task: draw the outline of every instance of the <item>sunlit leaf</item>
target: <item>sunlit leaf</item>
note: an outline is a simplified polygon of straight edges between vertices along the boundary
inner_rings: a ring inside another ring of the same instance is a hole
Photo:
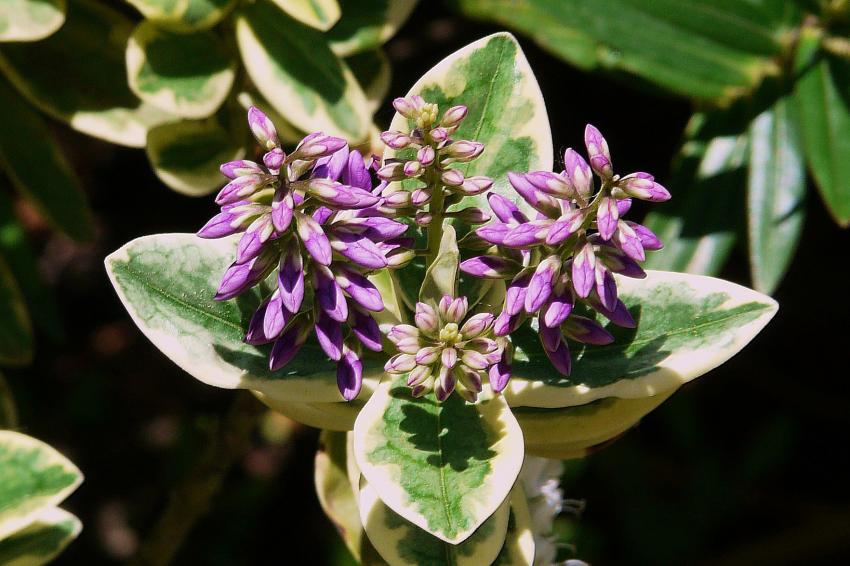
[[[535,556],[535,543],[532,528],[532,519],[530,515],[527,501],[521,485],[517,483],[511,493],[510,498],[510,512],[505,542],[499,554],[491,566],[532,566]]]
[[[332,27],[339,19],[341,14],[339,3],[335,0],[272,0],[276,5],[294,19],[306,25],[321,31],[326,31]]]
[[[0,541],[0,562],[5,566],[39,566],[49,563],[56,557],[78,536],[82,529],[82,524],[76,516],[56,507],[43,510],[36,520],[23,529]]]
[[[356,401],[344,402],[311,403],[293,402],[263,394],[257,392],[257,397],[270,408],[294,420],[313,427],[327,431],[348,431],[353,430],[355,420],[360,410],[363,406],[363,402]]]
[[[235,5],[236,0],[126,0],[135,7],[149,20],[160,26],[182,32],[206,29],[218,23]]]
[[[55,32],[65,22],[65,0],[3,0],[0,4],[0,42],[15,41],[36,41],[44,38]]]
[[[391,71],[390,62],[382,50],[377,49],[360,53],[346,58],[345,62],[349,67],[363,90],[373,112],[379,109],[386,97],[390,87]]]
[[[341,56],[347,56],[372,49],[382,44],[392,37],[403,23],[407,20],[418,0],[340,0],[342,11],[342,18],[328,32],[332,50]]]

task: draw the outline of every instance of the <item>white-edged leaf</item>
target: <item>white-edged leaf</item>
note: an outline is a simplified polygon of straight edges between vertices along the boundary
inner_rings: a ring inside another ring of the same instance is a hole
[[[237,39],[242,60],[248,73],[258,90],[285,119],[304,132],[321,131],[327,134],[341,136],[353,141],[359,141],[366,138],[371,124],[371,114],[369,102],[347,65],[330,50],[324,37],[320,32],[296,21],[266,0],[259,0],[254,4],[246,6],[238,13],[236,20]]]
[[[457,395],[452,395],[444,403],[438,403],[432,394],[415,400],[401,380],[393,383],[388,380],[381,384],[360,412],[354,427],[354,450],[359,470],[384,503],[405,519],[440,539],[452,544],[463,542],[502,505],[514,483],[523,460],[523,442],[520,428],[503,397],[498,396],[469,405]]]
[[[105,258],[108,275],[133,320],[154,345],[179,366],[200,381],[217,387],[252,389],[276,399],[308,403],[341,401],[336,381],[336,365],[325,356],[317,342],[310,338],[293,361],[277,372],[268,370],[269,346],[255,347],[242,342],[251,316],[262,300],[257,287],[233,300],[220,302],[212,300],[223,274],[234,258],[237,239],[203,240],[192,234],[160,234],[135,239]],[[372,355],[364,357],[364,383],[362,395],[365,399],[374,388],[376,377],[383,374],[383,359]]]
[[[378,47],[392,37],[408,18],[416,5],[417,0],[340,0],[342,11],[342,18],[328,32],[331,48],[340,56],[348,56]]]
[[[255,393],[259,400],[272,409],[294,420],[312,427],[328,431],[348,431],[353,430],[355,420],[364,403],[359,401],[343,402],[312,403],[294,402],[283,400],[260,393]]]
[[[510,513],[504,545],[491,566],[532,566],[535,556],[535,542],[532,527],[532,521],[527,500],[519,481],[512,491],[510,497]]]
[[[126,0],[139,10],[146,18],[160,26],[177,31],[188,32],[210,28],[217,23],[235,6],[236,0]]]
[[[382,49],[369,50],[346,58],[345,60],[364,92],[373,113],[380,108],[389,91],[391,80],[391,68],[390,61]]]
[[[571,376],[565,377],[554,370],[543,352],[536,333],[527,325],[511,335],[516,350],[511,379],[504,394],[512,406],[529,406],[551,408],[579,405],[607,397],[634,398],[656,395],[677,387],[715,368],[737,353],[758,334],[776,313],[779,305],[771,298],[742,286],[711,277],[649,270],[645,280],[617,278],[621,296],[638,324],[636,329],[620,329],[608,325],[616,340],[608,346],[589,346],[582,348],[572,342],[574,364]]]
[[[3,0],[0,4],[0,42],[24,42],[37,41],[54,33],[65,22],[65,0]]]
[[[280,9],[285,11],[290,16],[296,20],[311,27],[321,31],[326,31],[336,24],[340,18],[341,10],[337,0],[272,0]]]
[[[457,276],[460,256],[454,228],[447,224],[443,230],[439,248],[433,261],[427,269],[419,291],[419,301],[431,304],[434,308],[438,305],[443,296],[448,295],[452,297],[457,296]]]
[[[55,507],[76,489],[82,481],[83,477],[79,469],[59,452],[47,444],[24,434],[3,429],[0,433],[0,540],[36,522],[46,509]]]
[[[0,541],[0,564],[7,566],[39,566],[49,563],[55,558],[78,536],[82,529],[82,525],[78,518],[72,514],[59,508],[45,508],[31,524]]]

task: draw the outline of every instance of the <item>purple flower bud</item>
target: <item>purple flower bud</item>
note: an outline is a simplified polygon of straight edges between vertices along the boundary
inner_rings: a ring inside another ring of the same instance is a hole
[[[385,371],[398,374],[410,372],[416,365],[415,357],[413,355],[405,354],[397,354],[388,360],[385,365]]]
[[[663,244],[656,234],[643,225],[632,222],[626,222],[632,228],[639,239],[642,246],[645,250],[659,250],[663,248]]]
[[[410,177],[415,177],[420,175],[425,171],[421,163],[417,161],[408,161],[404,163],[403,170],[405,176]]]
[[[406,224],[387,218],[379,216],[348,219],[333,224],[336,231],[345,231],[355,234],[360,234],[376,242],[387,240],[400,236],[406,232],[408,228]]]
[[[431,375],[432,372],[430,367],[422,365],[418,365],[408,374],[407,385],[411,387],[416,387],[423,384]]]
[[[323,225],[333,215],[334,211],[324,206],[320,206],[313,212],[312,217],[318,224]]]
[[[474,257],[464,261],[460,265],[460,270],[464,272],[479,278],[502,279],[511,279],[517,275],[522,268],[521,264],[509,259],[500,256],[486,255],[484,256]]]
[[[339,322],[330,318],[320,309],[315,309],[314,313],[316,317],[315,328],[316,337],[323,350],[329,358],[335,361],[339,361],[342,355],[343,342],[342,327]]]
[[[629,257],[636,261],[645,261],[645,252],[640,239],[633,228],[627,223],[622,220],[618,222],[618,227],[614,235],[613,243]]]
[[[489,214],[488,214],[478,207],[468,207],[461,210],[449,213],[447,216],[457,219],[468,224],[480,224],[488,222],[491,218]]]
[[[315,261],[322,265],[330,266],[332,258],[332,251],[330,243],[321,226],[311,217],[299,211],[294,211],[295,215],[298,235],[306,248]]]
[[[276,371],[282,368],[293,359],[306,341],[310,327],[306,320],[306,317],[299,317],[300,320],[296,320],[287,331],[282,334],[275,342],[270,355],[270,361],[269,366],[272,371]]]
[[[494,322],[494,316],[490,313],[479,313],[469,318],[463,325],[460,330],[465,340],[473,339],[487,332]]]
[[[402,162],[391,162],[386,164],[377,171],[377,176],[382,179],[389,182],[402,180],[406,178],[404,167],[406,165]]]
[[[617,200],[617,205],[619,216],[622,217],[628,213],[631,208],[633,202],[631,198],[622,198]]]
[[[333,232],[330,241],[331,248],[358,265],[368,269],[379,269],[387,266],[388,262],[381,250],[376,244],[367,238],[356,235],[343,232]]]
[[[372,187],[372,181],[369,172],[365,166],[362,154],[356,150],[351,150],[349,154],[346,166],[342,171],[340,179],[344,184],[362,189],[371,191]]]
[[[567,320],[562,327],[565,334],[575,340],[584,343],[594,345],[606,345],[614,342],[614,337],[597,322],[588,318],[575,315]]]
[[[219,205],[224,205],[236,202],[245,198],[251,195],[258,190],[271,182],[271,179],[266,174],[252,174],[248,175],[244,175],[233,180],[223,187],[214,200]]]
[[[264,328],[264,321],[267,309],[270,301],[266,299],[254,313],[249,323],[247,332],[244,339],[245,343],[253,345],[259,345],[266,344],[274,340],[274,336],[270,338],[265,335]]]
[[[448,132],[446,128],[440,127],[435,127],[430,132],[430,136],[433,141],[438,143],[442,143],[448,139]]]
[[[343,265],[335,266],[337,284],[357,303],[365,309],[372,311],[382,311],[384,307],[380,291],[363,275]]]
[[[598,129],[588,123],[585,130],[585,142],[590,162],[591,168],[603,179],[607,180],[613,177],[613,169],[609,150],[607,142]]]
[[[503,244],[506,236],[512,229],[510,225],[495,222],[479,228],[475,230],[476,235],[488,242],[499,245]]]
[[[518,275],[513,280],[508,286],[506,290],[505,305],[504,310],[509,315],[517,315],[524,307],[529,284],[533,273],[529,270],[525,270]]]
[[[481,194],[489,190],[493,186],[493,181],[491,178],[483,176],[473,176],[465,179],[464,180],[461,186],[463,193],[470,196]]]
[[[427,226],[432,222],[433,218],[433,214],[429,212],[419,211],[421,212],[417,212],[414,218],[415,223],[420,226]]]
[[[407,119],[411,119],[415,118],[417,111],[422,107],[421,98],[405,98],[399,97],[394,100],[392,104],[396,111]]]
[[[528,221],[526,215],[522,213],[514,203],[508,199],[496,193],[490,193],[487,198],[492,210],[501,221],[505,223],[523,223]]]
[[[457,126],[464,120],[467,115],[468,111],[467,107],[462,105],[452,106],[444,112],[440,125],[446,128],[452,128]]]
[[[476,141],[460,140],[452,143],[442,148],[440,152],[441,159],[450,159],[455,161],[464,162],[470,161],[478,157],[484,150],[484,144]]]
[[[554,283],[560,273],[561,263],[560,257],[556,255],[550,255],[539,263],[529,283],[524,303],[524,308],[526,312],[531,313],[537,312],[547,301],[553,290]]]
[[[489,368],[488,375],[491,387],[494,392],[498,393],[504,390],[511,376],[511,367],[503,357],[501,361],[493,365]]]
[[[436,159],[436,154],[434,150],[431,146],[424,146],[417,151],[416,160],[424,166],[426,167],[431,165]]]
[[[591,243],[585,243],[576,254],[573,259],[572,270],[572,280],[574,289],[577,295],[582,298],[586,298],[590,293],[593,288],[595,281],[595,275],[596,259]]]
[[[442,352],[442,348],[435,346],[421,347],[416,353],[415,356],[416,363],[422,365],[430,365],[436,362],[440,359]]]
[[[636,328],[636,322],[624,304],[621,300],[617,300],[615,308],[612,310],[605,308],[597,298],[591,296],[590,304],[595,310],[610,320],[610,321],[618,326],[626,328]]]
[[[396,249],[386,253],[387,266],[388,268],[395,269],[403,267],[409,264],[416,256],[416,252],[414,250]]]
[[[600,246],[597,256],[598,260],[604,263],[607,268],[611,271],[628,277],[642,279],[646,277],[646,273],[637,262],[618,249],[611,246]]]
[[[556,199],[548,195],[537,189],[527,180],[525,175],[512,172],[508,172],[508,178],[510,183],[519,195],[530,205],[550,218],[555,218],[561,215],[561,208]]]
[[[303,301],[304,293],[304,281],[303,262],[297,242],[292,240],[285,248],[281,257],[278,278],[278,288],[283,306],[292,313],[297,313],[300,308]]]
[[[557,347],[553,352],[543,348],[553,366],[561,375],[569,376],[571,372],[571,358],[569,349],[565,340],[561,339]]]
[[[367,348],[372,351],[379,352],[383,350],[381,332],[377,323],[369,313],[355,306],[351,306],[351,316],[349,322],[352,332],[359,341]]]
[[[464,176],[459,170],[455,169],[451,169],[442,173],[441,177],[441,181],[445,186],[450,187],[456,187],[461,186],[464,180]]]
[[[322,157],[316,161],[311,177],[314,178],[326,178],[334,181],[338,180],[348,165],[350,155],[348,146],[347,145],[329,155]]]
[[[441,402],[445,401],[454,390],[456,383],[456,378],[453,371],[445,366],[441,366],[434,388],[436,399]]]
[[[291,312],[283,308],[280,292],[277,289],[268,302],[263,321],[263,332],[267,338],[274,338],[280,335],[293,316]]]
[[[383,194],[382,196],[385,200],[385,205],[392,208],[404,208],[411,205],[411,193],[402,189],[397,189]]]
[[[344,139],[332,136],[326,136],[320,132],[316,132],[320,135],[313,135],[305,137],[299,144],[291,157],[293,159],[311,160],[330,155],[340,150],[347,145]]]
[[[380,198],[362,189],[347,186],[328,179],[317,178],[309,181],[307,186],[309,193],[328,205],[338,208],[345,209],[357,209],[370,207],[379,202]]]
[[[256,174],[264,174],[264,172],[258,164],[252,161],[246,160],[238,160],[225,163],[220,166],[221,173],[228,178],[235,179],[242,176]]]
[[[414,206],[418,207],[422,206],[430,201],[432,197],[432,191],[427,188],[421,188],[413,191],[410,195],[410,203]]]
[[[380,134],[381,140],[389,147],[396,150],[400,150],[409,146],[412,140],[408,136],[401,132],[395,131],[385,131]]]
[[[522,321],[521,315],[511,315],[504,311],[494,320],[493,332],[495,336],[505,336],[515,331],[519,326]]]
[[[554,246],[561,243],[581,229],[585,219],[584,211],[581,209],[570,209],[562,215],[553,223],[546,236],[546,244]]]
[[[237,233],[244,228],[244,222],[235,222],[242,216],[229,211],[242,203],[239,202],[224,206],[221,212],[215,216],[209,221],[198,231],[197,236],[201,238],[210,239],[220,238]]]
[[[220,301],[231,299],[260,282],[270,273],[276,263],[276,254],[270,250],[264,250],[259,256],[252,260],[243,264],[233,263],[226,271],[214,299]]]
[[[619,212],[616,199],[609,197],[603,197],[600,201],[599,207],[597,211],[597,226],[599,233],[603,240],[610,240],[617,228],[617,223],[619,219]]]
[[[597,262],[595,269],[595,286],[597,294],[603,306],[608,309],[612,309],[616,306],[617,296],[617,288],[616,283],[610,270],[605,267],[601,262]]]
[[[458,323],[465,317],[468,307],[468,302],[466,297],[462,297],[454,298],[448,295],[444,295],[439,304],[439,312],[441,319],[444,324],[449,323]]]
[[[282,149],[279,148],[275,148],[264,154],[263,159],[264,164],[269,170],[278,171],[283,164],[286,156]]]
[[[403,340],[411,338],[419,340],[419,330],[417,327],[407,324],[400,324],[392,327],[387,335],[388,339],[395,344]]]
[[[337,367],[337,379],[338,387],[343,397],[346,401],[350,401],[357,397],[361,389],[362,383],[362,363],[355,352],[346,347]]]
[[[436,311],[429,305],[421,302],[417,302],[415,310],[415,321],[416,325],[422,332],[429,333],[434,333],[438,330],[439,322]]]
[[[396,348],[402,353],[415,355],[420,352],[420,342],[418,338],[405,338],[396,342]],[[419,363],[418,358],[416,363]]]
[[[617,186],[626,193],[635,198],[655,202],[663,202],[669,200],[671,196],[667,189],[653,180],[652,176],[646,173],[636,173],[625,177],[618,182]]]
[[[332,319],[338,322],[345,322],[348,317],[348,307],[345,297],[341,288],[336,282],[330,269],[321,265],[315,265],[313,271],[313,285],[318,303],[322,310]]]
[[[237,249],[236,263],[244,263],[256,257],[262,249],[264,244],[269,239],[273,232],[273,227],[269,215],[263,215],[254,220],[240,239]]]
[[[551,220],[534,220],[517,226],[509,230],[502,241],[502,245],[513,248],[522,249],[543,244],[553,223]]]
[[[256,107],[252,106],[248,109],[248,120],[249,126],[254,136],[261,146],[267,151],[277,147],[279,144],[277,133],[272,121],[260,110]]]
[[[474,403],[477,399],[478,394],[482,391],[482,383],[480,373],[472,370],[462,365],[454,367],[455,379],[461,384],[456,390],[460,396],[470,403]]]
[[[526,174],[526,180],[539,190],[549,195],[559,198],[572,198],[576,193],[565,177],[548,171],[539,171]]]
[[[557,291],[543,310],[543,316],[542,323],[549,327],[558,327],[568,318],[572,311],[574,305],[572,295],[568,288],[562,290],[559,294]]]
[[[565,152],[564,157],[565,169],[564,174],[576,192],[585,198],[589,197],[593,189],[593,184],[591,168],[585,160],[576,152],[572,148],[568,148]]]
[[[271,219],[274,227],[279,233],[283,233],[287,231],[291,223],[293,217],[294,201],[292,194],[288,191],[284,193],[282,187],[276,190],[272,203]]]
[[[441,363],[445,368],[452,369],[456,365],[458,358],[458,351],[454,348],[450,347],[448,348],[444,348],[441,353]]]
[[[539,339],[546,352],[555,352],[559,347],[562,341],[562,334],[559,326],[550,327],[542,323],[539,328]]]

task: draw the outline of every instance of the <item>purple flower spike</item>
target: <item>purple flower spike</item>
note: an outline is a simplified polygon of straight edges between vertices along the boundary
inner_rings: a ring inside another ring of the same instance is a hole
[[[589,124],[585,128],[585,143],[591,167],[604,181],[613,178],[613,169],[608,145],[605,139],[597,128]]]
[[[554,351],[550,351],[544,348],[548,358],[557,371],[563,375],[569,376],[571,372],[571,358],[569,349],[566,342],[562,338]]]
[[[552,224],[546,235],[546,243],[553,246],[561,243],[582,228],[585,219],[584,212],[580,209],[573,209],[566,212]]]
[[[247,160],[238,160],[221,164],[220,169],[221,173],[228,178],[235,179],[242,176],[255,174],[259,175],[264,173],[261,167],[255,162]]]
[[[541,261],[530,280],[527,291],[524,303],[524,308],[526,312],[531,313],[537,312],[548,300],[553,290],[554,283],[560,272],[561,262],[559,256],[555,255],[551,255]]]
[[[330,155],[317,159],[313,174],[313,178],[323,178],[335,181],[340,178],[344,170],[348,167],[350,154],[348,146],[344,146]]]
[[[556,292],[546,307],[542,310],[543,314],[543,322],[546,326],[553,327],[558,327],[568,318],[572,311],[574,305],[571,293],[568,288],[564,288],[560,292]]]
[[[540,341],[543,346],[545,351],[550,352],[555,352],[559,347],[562,341],[562,334],[559,326],[550,327],[542,323],[539,328],[539,337]]]
[[[292,324],[289,329],[276,340],[271,350],[269,367],[272,371],[276,371],[282,368],[293,359],[306,341],[309,329],[309,325],[302,320]]]
[[[279,290],[276,290],[268,302],[265,309],[265,315],[263,321],[263,331],[266,337],[271,338],[279,336],[291,319],[293,314],[283,307]]]
[[[619,211],[616,199],[609,197],[605,197],[601,199],[597,213],[597,224],[600,237],[604,240],[610,240],[617,228],[617,224],[619,219]]]
[[[346,348],[337,368],[337,381],[339,389],[343,397],[346,401],[350,401],[357,397],[361,389],[362,383],[362,363],[354,351]]]
[[[509,172],[508,177],[510,183],[521,197],[530,205],[547,216],[553,218],[559,215],[561,210],[557,200],[534,187],[526,178],[526,175]]]
[[[612,343],[614,340],[613,336],[598,323],[596,321],[580,316],[571,316],[564,324],[563,329],[566,335],[575,340],[584,343],[594,345],[606,345]]]
[[[295,216],[298,234],[305,247],[315,261],[322,265],[327,266],[331,265],[332,255],[332,251],[330,243],[327,237],[319,224],[310,216],[306,215],[300,211],[296,211]]]
[[[656,234],[643,225],[631,222],[626,223],[632,228],[639,239],[642,246],[645,250],[659,250],[663,248],[663,244]]]
[[[343,266],[337,266],[335,270],[336,272],[336,281],[340,288],[344,291],[357,303],[365,309],[376,312],[384,310],[384,306],[380,291],[363,275],[353,270]]]
[[[528,221],[526,215],[522,213],[514,203],[508,199],[496,193],[489,193],[488,200],[491,208],[501,222],[509,224],[512,223],[523,223]]]
[[[617,299],[617,290],[616,283],[610,270],[609,270],[598,261],[595,270],[595,287],[601,303],[607,309],[611,309],[615,308]]]
[[[267,151],[271,150],[279,145],[277,133],[273,123],[263,112],[256,107],[251,106],[248,111],[248,120],[249,126],[254,136],[261,146]]]
[[[291,241],[287,248],[280,262],[278,280],[278,288],[283,306],[292,313],[297,313],[301,306],[304,296],[304,281],[303,262],[297,242]]]
[[[590,293],[593,288],[595,281],[595,273],[596,259],[591,243],[585,243],[580,250],[574,257],[572,267],[572,276],[573,286],[578,296],[585,299]]]
[[[367,269],[379,269],[388,266],[387,259],[375,243],[367,238],[360,237],[349,233],[339,232],[335,232],[330,242],[330,246],[336,251],[353,262]]]
[[[343,343],[342,327],[339,322],[330,318],[320,309],[316,309],[315,331],[318,342],[327,356],[332,360],[339,361],[342,355]]]
[[[587,162],[575,151],[569,147],[565,152],[564,157],[565,169],[564,174],[576,192],[583,197],[586,198],[591,194],[593,186],[592,173],[591,169]]]
[[[522,268],[520,264],[512,260],[498,256],[478,256],[465,261],[460,264],[460,269],[464,272],[480,278],[501,279],[510,279],[516,276]]]
[[[340,179],[344,184],[366,190],[372,190],[372,181],[364,162],[362,154],[356,150],[351,150],[348,156],[348,161],[346,166],[343,170]]]
[[[355,306],[350,309],[351,317],[349,323],[355,336],[364,346],[370,350],[378,352],[383,350],[381,331],[377,323],[371,315]]]
[[[325,266],[317,265],[313,273],[313,282],[317,299],[320,307],[328,317],[338,322],[345,322],[348,317],[348,308],[346,300],[341,287],[336,283],[333,273]]]

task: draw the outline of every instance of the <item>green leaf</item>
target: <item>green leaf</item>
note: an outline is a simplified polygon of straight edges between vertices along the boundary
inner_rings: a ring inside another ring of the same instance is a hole
[[[200,196],[207,195],[223,185],[225,180],[219,170],[219,164],[244,157],[244,149],[234,140],[232,135],[213,118],[201,121],[183,121],[154,127],[148,134],[146,151],[153,170],[162,182],[178,192],[191,196]]]
[[[340,7],[337,0],[272,0],[280,9],[296,20],[312,28],[322,31],[327,31],[339,20],[341,13]]]
[[[510,501],[507,497],[496,511],[467,538],[459,544],[451,544],[432,535],[406,520],[388,507],[380,498],[377,491],[365,481],[360,490],[359,501],[360,517],[370,541],[390,566],[406,566],[413,564],[420,566],[474,566],[490,564],[497,557],[505,543],[510,512]]]
[[[532,521],[527,500],[521,485],[517,483],[511,493],[510,498],[510,512],[507,531],[504,546],[491,566],[530,566],[534,563],[535,551],[535,542],[532,529]]]
[[[527,34],[544,48],[572,64],[586,70],[602,70],[631,73],[676,93],[702,99],[726,100],[748,93],[767,75],[779,72],[773,57],[782,51],[789,26],[785,22],[785,17],[766,2],[741,2],[737,0],[543,0],[458,0],[461,9],[473,17],[496,21]]]
[[[645,268],[713,275],[719,272],[734,247],[738,225],[738,216],[733,212],[743,207],[748,138],[746,134],[734,135],[702,136],[702,128],[709,130],[713,119],[696,114],[688,130],[697,130],[684,145],[677,160],[670,185],[674,200],[648,215],[644,224],[656,233],[665,244],[664,250],[648,254]]]
[[[427,269],[419,293],[419,301],[429,303],[436,308],[443,296],[447,295],[457,297],[457,276],[460,256],[457,244],[454,228],[449,225],[444,226],[439,249],[434,260]]]
[[[56,557],[78,536],[82,529],[82,524],[74,515],[58,508],[49,508],[42,511],[36,520],[27,527],[0,541],[0,562],[5,566],[38,566],[49,563]]]
[[[376,48],[392,37],[408,18],[416,5],[417,0],[341,0],[342,18],[327,33],[333,52],[345,57]]]
[[[124,56],[127,41],[132,31],[132,22],[122,14],[104,3],[87,0],[75,0],[69,4],[68,20],[57,33],[35,44],[6,44],[0,47],[0,69],[20,92],[32,103],[49,115],[66,122],[79,131],[114,143],[135,147],[144,147],[147,129],[154,125],[173,120],[168,114],[138,100],[128,87]],[[62,69],[62,81],[57,81],[56,69]]]
[[[442,110],[460,104],[468,106],[468,115],[452,138],[474,140],[485,143],[486,149],[478,159],[459,167],[465,176],[484,175],[494,179],[493,191],[512,200],[525,209],[530,208],[509,185],[506,175],[509,171],[551,170],[553,161],[551,133],[543,99],[535,77],[516,39],[508,33],[497,33],[472,43],[450,55],[425,74],[409,91],[408,95],[419,94],[428,102],[437,103]],[[474,204],[488,208],[485,194],[474,197],[467,197],[452,209],[462,208]],[[390,129],[397,130],[409,129],[406,119],[396,112]],[[384,158],[392,157],[395,153],[387,148],[384,153]]]
[[[242,59],[248,74],[260,92],[284,118],[303,131],[323,131],[328,134],[343,136],[352,141],[359,141],[366,138],[371,122],[370,106],[363,92],[347,65],[330,50],[324,37],[320,32],[296,21],[265,0],[258,0],[255,4],[246,6],[238,14],[236,21],[237,38]]]
[[[750,142],[748,196],[748,225],[750,261],[754,288],[769,295],[773,292],[788,268],[797,246],[801,233],[805,214],[804,205],[806,190],[805,168],[799,131],[799,120],[793,100],[782,98],[775,105],[758,116],[750,126]]]
[[[835,58],[824,57],[815,63],[796,83],[796,95],[807,162],[825,204],[836,222],[843,227],[850,226],[850,141],[846,133],[850,127],[850,95],[847,91],[847,79],[850,75],[850,62]]]
[[[260,393],[254,393],[258,398],[270,408],[294,420],[312,427],[328,431],[338,431],[342,432],[353,430],[355,420],[364,403],[359,401],[343,402],[308,403],[294,402]]]
[[[389,91],[391,78],[391,68],[389,60],[382,50],[377,49],[360,53],[346,58],[345,61],[358,81],[370,105],[372,114],[380,108]]]
[[[582,405],[570,407],[547,409],[532,407],[514,407],[513,412],[522,429],[525,442],[526,454],[561,459],[583,455],[588,448],[611,440],[622,434],[635,425],[642,418],[671,396],[675,389],[649,396],[632,399],[604,398]]]
[[[712,277],[666,272],[649,271],[645,280],[618,278],[620,296],[638,323],[636,329],[623,329],[608,325],[616,340],[609,346],[581,346],[572,342],[574,364],[571,376],[565,377],[554,371],[541,347],[536,332],[527,325],[511,335],[515,348],[512,376],[505,394],[512,407],[527,406],[551,408],[581,405],[607,397],[633,399],[660,394],[675,388],[719,366],[741,350],[769,322],[779,307],[772,298],[735,284]]]
[[[0,540],[38,521],[44,511],[55,507],[76,489],[82,481],[82,474],[73,464],[51,446],[21,433],[6,430],[0,432]]]
[[[0,429],[10,429],[17,427],[17,411],[11,390],[5,378],[0,373]]]
[[[409,388],[401,382],[392,383],[388,380],[380,385],[358,416],[354,430],[354,453],[362,475],[384,503],[403,518],[445,542],[457,544],[469,538],[504,502],[519,472],[523,457],[523,443],[521,431],[502,395],[468,405],[456,394],[439,404],[431,394],[418,399],[411,397]]]
[[[54,33],[65,22],[65,0],[4,0],[0,5],[0,42],[26,42],[40,40]]]
[[[216,387],[250,389],[276,399],[305,403],[338,402],[341,398],[336,382],[336,366],[322,352],[317,342],[309,340],[291,363],[275,373],[268,370],[269,346],[255,347],[242,342],[248,322],[261,301],[261,290],[257,287],[233,300],[220,302],[212,300],[223,274],[234,258],[237,239],[203,240],[192,234],[161,234],[135,239],[105,258],[107,272],[120,298],[133,320],[154,345],[179,366],[198,380]],[[383,374],[383,360],[376,355],[364,357],[364,399],[374,389],[376,376]]]
[[[33,353],[33,339],[31,323],[21,291],[10,270],[4,258],[0,255],[0,364],[23,365],[27,364],[31,361]]]
[[[233,85],[236,65],[223,44],[215,33],[208,31],[186,34],[175,33],[164,30],[149,22],[142,22],[135,29],[129,40],[126,53],[128,82],[131,89],[142,100],[169,113],[186,118],[204,118],[210,116],[221,106]]]
[[[0,130],[0,165],[7,173],[18,190],[32,202],[44,218],[53,226],[78,241],[88,240],[93,236],[92,215],[78,181],[43,119],[13,91],[10,85],[0,76],[0,122],[3,126]]]
[[[218,23],[229,11],[235,4],[237,0],[126,0],[135,7],[149,20],[160,26],[177,31],[186,32],[208,29]]]

